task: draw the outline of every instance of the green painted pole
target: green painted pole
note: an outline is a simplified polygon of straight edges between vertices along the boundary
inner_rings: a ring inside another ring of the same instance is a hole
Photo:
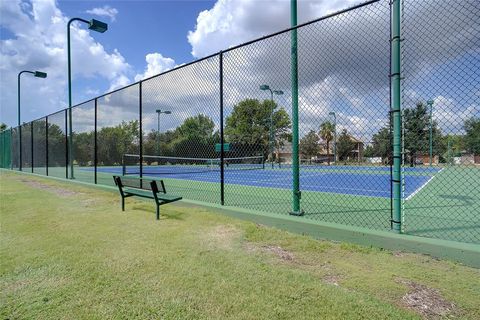
[[[447,163],[448,161],[447,165],[450,166],[452,161],[451,158],[451,149],[450,136],[448,136],[447,139],[447,159],[448,157]]]
[[[157,110],[157,155],[160,156],[160,112],[161,114],[160,110]]]
[[[273,159],[274,155],[273,156],[274,150],[274,144],[273,125],[273,113],[274,103],[273,96],[273,92],[270,88],[271,98],[271,103],[272,103],[270,115],[270,120],[269,137],[270,155],[272,164],[271,162],[271,166],[273,170],[274,167],[274,163]]]
[[[68,130],[69,134],[68,145],[68,154],[70,170],[70,178],[74,180],[74,171],[73,162],[74,158],[73,153],[73,144],[72,111],[72,92],[71,69],[71,44],[70,27],[72,22],[77,21],[82,21],[88,23],[88,21],[81,19],[77,18],[73,18],[68,21],[67,26],[67,52],[68,74],[68,97],[69,101],[68,106]]]
[[[20,75],[21,75],[23,71],[18,74],[17,92],[18,104],[18,123],[19,143],[19,171],[22,171],[22,140],[21,121],[21,114],[20,116],[21,109],[20,104],[21,106],[20,99],[21,101],[20,94]]]
[[[299,126],[298,103],[298,60],[297,37],[297,29],[293,29],[291,32],[291,75],[292,97],[292,131],[293,135],[292,140],[292,168],[293,178],[292,185],[293,189],[292,200],[292,212],[289,214],[300,216],[304,214],[300,207],[301,192],[300,191],[299,166]],[[294,27],[297,25],[297,0],[291,0],[291,26]]]
[[[393,204],[392,227],[393,231],[400,234],[402,231],[401,181],[402,177],[401,168],[401,130],[402,126],[401,111],[401,44],[401,0],[393,0],[391,4],[392,15],[391,28],[392,32],[391,45],[391,109],[393,120]]]
[[[427,104],[430,108],[429,131],[429,166],[432,167],[433,147],[433,121],[432,117],[433,113],[433,100],[429,100],[428,99]]]

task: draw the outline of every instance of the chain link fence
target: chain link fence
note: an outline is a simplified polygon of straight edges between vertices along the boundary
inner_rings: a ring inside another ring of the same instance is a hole
[[[402,102],[404,132],[403,139],[404,156],[403,165],[407,172],[414,170],[425,181],[414,192],[404,195],[404,231],[410,234],[476,243],[480,243],[480,226],[477,214],[480,210],[480,26],[479,18],[480,10],[480,2],[472,0],[460,1],[404,1],[402,20],[402,62],[404,79],[402,85]],[[408,189],[408,179],[405,183]]]
[[[378,230],[391,230],[394,222],[394,160],[401,158],[401,230],[405,234],[480,244],[480,225],[476,216],[480,209],[480,22],[480,4],[474,0],[458,2],[396,0],[392,2],[376,0],[307,23],[296,28],[298,43],[299,159],[302,218]],[[292,212],[293,140],[291,45],[293,28],[262,38],[176,68],[76,106],[72,108],[72,148],[68,148],[68,111],[64,110],[1,133],[1,149],[1,167],[113,186],[112,175],[164,179],[168,192],[180,195],[187,199],[284,215]],[[400,77],[401,109],[401,128],[394,129],[391,82],[395,76]],[[392,5],[401,2],[400,37],[392,34]],[[391,49],[396,41],[400,41],[401,73],[391,73],[395,57]],[[397,129],[402,151],[398,157],[392,152]]]

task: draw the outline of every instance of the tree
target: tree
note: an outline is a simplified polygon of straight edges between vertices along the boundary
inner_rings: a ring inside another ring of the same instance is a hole
[[[172,141],[174,141],[176,137],[175,130],[169,130],[165,132],[158,133],[157,130],[152,130],[144,137],[143,142],[143,154],[146,155],[169,156],[173,155],[171,148]],[[149,162],[148,158],[144,159]]]
[[[319,138],[315,131],[311,130],[310,132],[301,139],[300,138],[299,146],[300,152],[302,156],[308,159],[310,159],[318,154],[319,150]]]
[[[175,129],[174,138],[170,145],[172,151],[176,156],[191,157],[215,157],[215,143],[220,141],[218,133],[214,132],[215,125],[212,119],[202,114],[200,114],[195,116],[187,118],[180,126]]]
[[[59,125],[50,123],[48,125],[48,136],[49,158],[49,166],[66,166],[66,159],[65,155],[66,149],[66,138],[65,134]]]
[[[383,162],[387,162],[392,152],[391,139],[391,134],[389,128],[381,128],[377,133],[373,135],[372,140],[372,146],[368,146],[365,152],[365,156],[372,157],[381,157]]]
[[[322,139],[326,142],[326,146],[327,156],[328,165],[330,165],[330,141],[334,139],[335,126],[330,121],[326,121],[321,124],[319,134]]]
[[[284,145],[285,142],[291,139],[291,121],[286,111],[282,108],[278,108],[277,104],[271,100],[265,100],[262,102],[256,99],[245,99],[234,106],[232,113],[226,119],[225,133],[228,141],[233,143],[242,144],[248,146],[260,145],[266,157],[269,152],[270,115],[273,109],[273,122],[272,126],[273,130],[273,137],[277,150]]]
[[[195,141],[200,141],[205,142],[210,141],[214,131],[215,125],[212,119],[202,114],[200,114],[195,116],[187,118],[180,126],[176,128],[176,134],[183,139]]]
[[[343,129],[338,139],[337,146],[337,157],[341,160],[347,160],[351,152],[354,148],[355,146],[350,135],[348,133],[346,129]]]
[[[6,130],[8,126],[4,123],[1,123],[0,126],[0,132]]]
[[[93,165],[94,157],[94,133],[90,131],[91,132],[83,132],[79,133],[73,132],[73,149],[74,161],[80,166],[89,166]],[[101,146],[99,145],[99,151]],[[109,145],[104,147],[110,147]],[[113,145],[112,148],[116,148]],[[113,164],[112,162],[108,164]]]
[[[143,149],[144,155],[170,156],[183,157],[215,157],[215,143],[220,142],[220,136],[218,131],[215,131],[215,124],[212,119],[207,116],[199,113],[198,115],[186,118],[177,128],[160,133],[155,130],[153,130],[143,137]],[[157,161],[153,158],[148,157],[144,160],[148,163]]]
[[[480,118],[473,117],[467,120],[466,120],[464,124],[464,128],[466,132],[465,139],[465,146],[468,152],[476,155],[480,155]]]
[[[139,154],[139,123],[137,119],[129,122],[124,121],[119,125],[112,127],[104,127],[99,131],[97,132],[98,142],[98,160],[100,165],[120,165],[122,162],[123,155],[128,153],[133,154]],[[90,142],[94,140],[90,140]]]
[[[427,106],[420,102],[418,102],[415,108],[408,108],[404,110],[404,128],[405,132],[404,139],[404,143],[407,154],[410,161],[410,165],[414,166],[415,159],[418,154],[429,154],[429,143],[430,115]],[[433,155],[443,155],[445,150],[445,146],[442,142],[441,134],[436,121],[433,121],[432,126]]]

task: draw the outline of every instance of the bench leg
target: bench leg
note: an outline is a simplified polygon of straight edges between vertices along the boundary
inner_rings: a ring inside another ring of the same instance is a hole
[[[159,220],[160,218],[160,207],[157,203],[156,212],[156,219]]]
[[[122,197],[122,211],[125,211],[125,199],[126,198]]]

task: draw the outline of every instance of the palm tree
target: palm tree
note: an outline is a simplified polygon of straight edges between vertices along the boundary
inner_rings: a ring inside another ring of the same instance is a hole
[[[327,148],[327,157],[328,165],[330,165],[330,156],[329,151],[330,142],[333,138],[335,129],[333,124],[331,122],[327,121],[323,122],[320,126],[320,130],[319,134],[322,139],[326,142]]]

